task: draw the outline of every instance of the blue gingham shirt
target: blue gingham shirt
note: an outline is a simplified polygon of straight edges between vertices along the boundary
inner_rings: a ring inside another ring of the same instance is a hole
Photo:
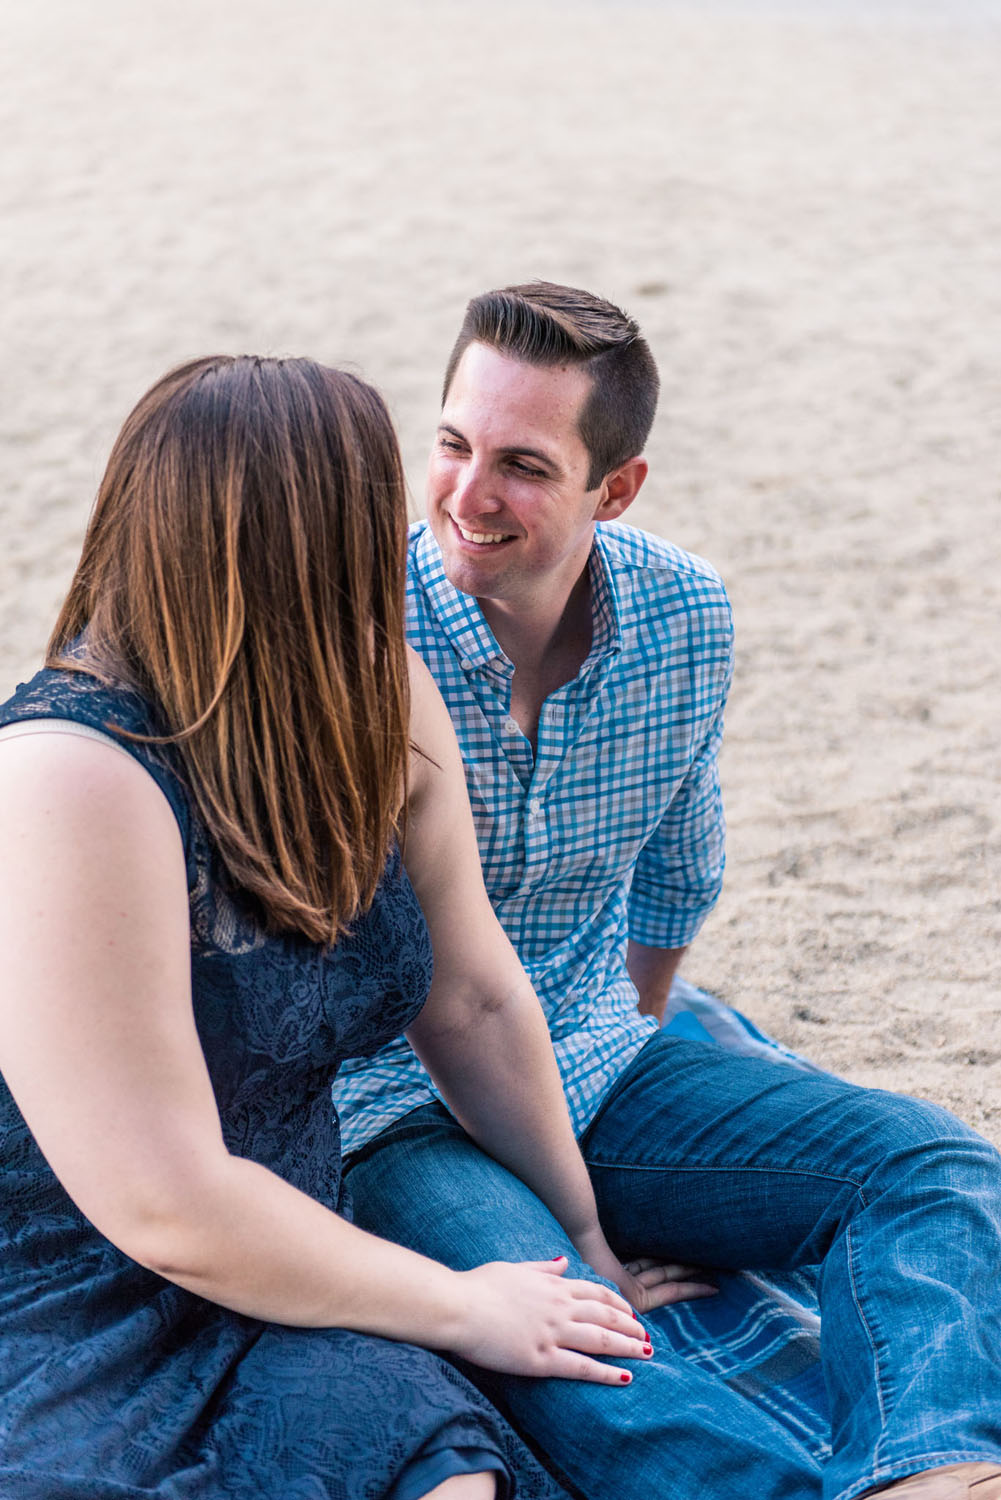
[[[641,531],[619,523],[599,524],[589,562],[593,621],[592,649],[575,679],[550,696],[541,709],[535,753],[509,711],[514,667],[499,647],[474,597],[456,591],[444,573],[437,543],[425,522],[411,528],[408,579],[408,638],[427,663],[443,695],[460,740],[488,895],[531,978],[547,1017],[575,1131],[583,1132],[609,1088],[652,1032],[657,1022],[639,1014],[625,962],[628,938],[653,947],[674,948],[690,943],[719,895],[724,863],[724,824],[717,769],[723,709],[732,671],[732,619],[722,580],[707,563]],[[371,1058],[346,1062],[333,1089],[346,1151],[355,1150],[397,1118],[438,1096],[423,1068],[402,1037]]]

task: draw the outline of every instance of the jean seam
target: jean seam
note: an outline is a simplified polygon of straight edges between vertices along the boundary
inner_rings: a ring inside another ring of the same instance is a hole
[[[848,1278],[853,1303],[872,1352],[875,1378],[874,1383],[880,1422],[880,1433],[873,1455],[873,1465],[878,1467],[879,1446],[886,1432],[886,1406],[883,1393],[883,1376],[878,1345],[866,1314],[863,1310],[856,1265],[856,1236],[852,1234],[853,1227],[850,1223],[845,1230]]]
[[[585,1155],[585,1164],[589,1168],[643,1172],[736,1172],[793,1177],[808,1177],[852,1188],[860,1197],[864,1207],[867,1203],[862,1184],[853,1178],[806,1168],[758,1166],[727,1163],[715,1165],[689,1161],[674,1163],[661,1162],[648,1165],[620,1160],[608,1161],[597,1160]]]

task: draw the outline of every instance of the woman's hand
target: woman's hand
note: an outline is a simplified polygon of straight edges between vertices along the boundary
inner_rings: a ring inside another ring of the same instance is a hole
[[[467,1287],[468,1302],[457,1341],[451,1351],[486,1368],[519,1375],[562,1377],[612,1385],[628,1384],[632,1376],[618,1365],[602,1363],[592,1356],[604,1355],[619,1359],[650,1358],[651,1348],[646,1332],[624,1299],[600,1283],[563,1279],[568,1263],[564,1256],[550,1262],[490,1263],[460,1274]]]

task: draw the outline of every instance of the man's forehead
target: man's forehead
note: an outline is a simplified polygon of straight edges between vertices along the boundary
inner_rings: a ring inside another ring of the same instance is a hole
[[[519,359],[475,341],[464,351],[453,377],[441,416],[446,423],[462,416],[488,424],[490,428],[524,427],[524,442],[539,445],[546,434],[554,442],[578,435],[581,408],[591,388],[591,379],[584,367],[577,365],[540,365]]]

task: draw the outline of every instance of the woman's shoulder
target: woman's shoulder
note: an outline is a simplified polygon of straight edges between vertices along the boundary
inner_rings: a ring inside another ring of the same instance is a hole
[[[0,731],[21,724],[38,726],[46,719],[72,723],[107,738],[137,761],[156,783],[169,804],[179,826],[186,853],[191,854],[193,828],[191,806],[180,765],[170,746],[149,742],[149,737],[163,733],[153,706],[132,687],[87,670],[82,657],[70,654],[68,667],[44,667],[28,681],[18,685],[13,695],[0,705]]]

